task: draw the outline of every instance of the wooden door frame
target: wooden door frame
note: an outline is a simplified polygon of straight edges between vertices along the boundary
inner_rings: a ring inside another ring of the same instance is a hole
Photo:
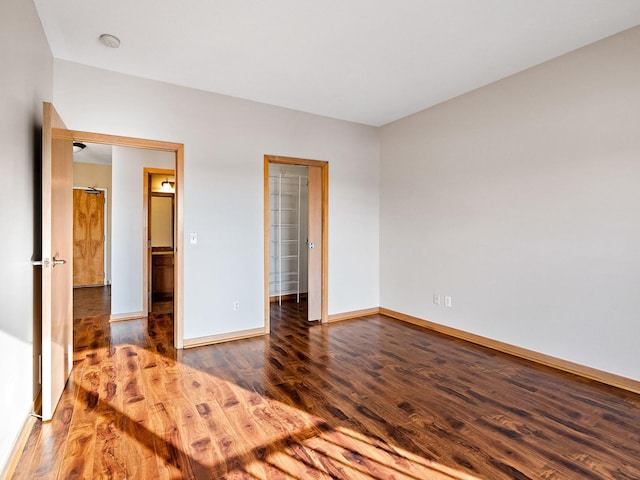
[[[151,210],[150,205],[153,194],[151,190],[151,176],[155,174],[168,175],[175,177],[176,173],[174,169],[166,169],[145,167],[143,177],[143,217],[144,231],[143,238],[145,255],[143,261],[143,297],[146,304],[146,313],[151,312],[152,306],[152,277],[151,273],[152,265],[152,250],[150,244],[151,235],[150,226],[150,222]],[[173,221],[173,237],[174,257],[176,253],[176,237],[177,239],[176,229],[177,225],[175,207],[177,187],[172,195],[174,204]],[[175,301],[175,282],[174,284],[174,303]]]
[[[108,255],[108,243],[106,238],[110,236],[110,232],[108,222],[108,189],[104,187],[91,187],[73,186],[73,190],[84,190],[93,189],[104,193],[103,215],[104,219],[103,224],[104,247],[103,276],[103,286],[109,285],[111,283],[107,281],[107,270],[108,263],[110,259]]]
[[[52,129],[56,137],[79,142],[145,149],[159,151],[173,152],[175,156],[175,213],[175,239],[174,278],[174,348],[183,349],[183,326],[184,296],[183,287],[184,267],[183,242],[184,224],[183,220],[184,190],[184,144],[178,143],[161,141],[81,131],[57,129]],[[143,280],[143,289],[147,287]]]
[[[269,164],[298,165],[312,167],[320,167],[322,180],[321,185],[322,207],[322,249],[321,254],[322,258],[321,275],[321,323],[328,323],[328,193],[329,161],[314,160],[291,157],[287,157],[272,155],[264,155],[264,269],[265,333],[270,333],[270,291],[269,287],[270,273],[269,232],[270,228],[269,187]]]

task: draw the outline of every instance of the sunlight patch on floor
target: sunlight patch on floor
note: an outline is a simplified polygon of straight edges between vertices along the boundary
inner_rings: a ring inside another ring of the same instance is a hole
[[[242,478],[268,479],[273,477],[298,479],[317,478],[436,480],[476,480],[473,476],[432,461],[343,426],[333,426],[325,419],[257,393],[168,357],[133,344],[122,344],[97,353],[111,357],[101,361],[99,371],[88,364],[74,376],[80,392],[76,400],[86,403],[84,412],[95,407],[98,425],[105,419],[121,419],[110,424],[111,429],[127,435],[127,441],[122,440],[121,447],[135,442],[139,451],[137,458],[148,462],[147,454],[155,456],[159,470],[169,478],[176,478],[185,473],[180,467],[180,458],[187,459],[196,476],[208,472]],[[123,465],[130,474],[140,466]],[[90,406],[91,398],[99,399],[96,405]],[[103,376],[102,385],[95,375]],[[243,438],[242,444],[237,443],[237,438]]]

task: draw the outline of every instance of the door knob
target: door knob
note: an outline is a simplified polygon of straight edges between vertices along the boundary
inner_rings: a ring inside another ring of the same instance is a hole
[[[56,259],[55,255],[53,258],[52,264],[54,268],[56,265],[65,264],[66,264],[66,260],[60,259]]]
[[[56,266],[54,265],[66,264],[66,260],[61,259],[57,259],[53,256],[53,261],[51,261],[47,258],[44,259],[40,261],[33,261],[31,262],[33,266],[42,266],[45,268],[49,267],[51,264],[54,268]]]

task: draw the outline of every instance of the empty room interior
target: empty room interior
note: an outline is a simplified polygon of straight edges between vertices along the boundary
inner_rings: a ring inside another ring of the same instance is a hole
[[[321,2],[154,1],[3,0],[0,5],[0,99],[3,187],[0,191],[4,266],[0,281],[0,477],[20,479],[116,478],[163,479],[640,479],[640,2],[633,0],[429,0]]]

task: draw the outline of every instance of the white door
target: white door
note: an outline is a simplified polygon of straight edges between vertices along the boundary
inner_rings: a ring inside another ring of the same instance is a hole
[[[315,166],[308,166],[308,207],[309,211],[308,220],[308,321],[321,321],[322,307],[322,219],[322,168]]]
[[[43,420],[48,420],[52,418],[72,368],[73,362],[73,306],[72,302],[73,264],[72,240],[73,236],[73,172],[72,141],[64,124],[52,105],[44,102],[42,169],[42,365],[42,412]]]

